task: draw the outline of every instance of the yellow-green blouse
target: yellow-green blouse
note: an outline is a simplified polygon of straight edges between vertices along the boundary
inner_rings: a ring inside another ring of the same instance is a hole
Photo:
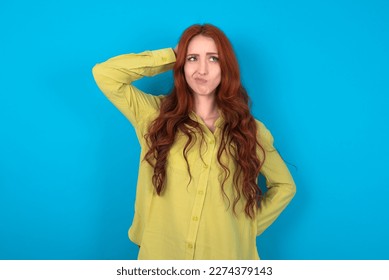
[[[266,159],[260,172],[265,176],[268,189],[262,200],[255,219],[248,218],[244,213],[245,199],[241,198],[236,208],[236,216],[231,209],[234,196],[233,176],[229,176],[225,184],[225,191],[229,199],[222,196],[221,183],[224,178],[224,173],[217,161],[217,154],[223,123],[223,116],[216,120],[214,134],[210,131],[201,118],[192,112],[189,116],[201,124],[204,134],[205,142],[200,148],[199,139],[188,153],[188,160],[192,177],[190,181],[185,159],[182,152],[187,138],[179,131],[168,156],[166,172],[166,188],[161,196],[156,195],[152,182],[153,168],[143,159],[148,148],[144,136],[151,121],[157,117],[161,100],[165,97],[147,94],[132,85],[132,82],[145,76],[153,76],[171,69],[175,61],[175,55],[172,48],[153,51],[147,51],[137,54],[128,54],[115,57],[94,66],[93,72],[97,85],[107,97],[128,119],[134,127],[141,147],[134,219],[129,231],[129,238],[140,247],[138,259],[259,259],[256,244],[256,236],[260,235],[279,215],[291,200],[296,191],[294,182],[284,162],[274,147],[272,135],[262,123],[258,121],[258,138],[266,152]],[[232,159],[224,155],[223,159],[228,165],[232,174],[236,169]]]

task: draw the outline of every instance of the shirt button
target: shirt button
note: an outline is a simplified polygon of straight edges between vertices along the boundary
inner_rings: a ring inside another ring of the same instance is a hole
[[[198,221],[198,217],[196,216],[195,216],[191,219],[194,221]]]
[[[191,249],[193,248],[193,244],[188,244],[188,248]]]
[[[198,191],[199,196],[200,195],[203,195],[205,193],[202,191]]]
[[[211,145],[215,144],[215,142],[212,138],[209,142]]]

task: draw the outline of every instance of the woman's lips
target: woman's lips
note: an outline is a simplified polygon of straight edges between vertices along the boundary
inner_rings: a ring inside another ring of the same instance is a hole
[[[202,78],[195,78],[195,81],[198,83],[203,84],[207,83],[207,80]]]

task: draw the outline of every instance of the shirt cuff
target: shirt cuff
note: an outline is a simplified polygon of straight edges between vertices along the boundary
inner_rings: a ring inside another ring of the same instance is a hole
[[[172,48],[166,48],[164,49],[163,49],[152,51],[154,57],[155,65],[163,65],[173,63],[176,61],[176,57],[174,52]]]

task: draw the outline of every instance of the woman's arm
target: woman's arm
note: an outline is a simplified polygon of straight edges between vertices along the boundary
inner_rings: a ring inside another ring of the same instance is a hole
[[[136,127],[138,123],[148,115],[158,110],[160,102],[160,97],[146,94],[132,85],[132,82],[146,76],[153,76],[166,71],[172,69],[176,58],[173,49],[169,48],[153,51],[147,51],[137,54],[127,54],[114,57],[100,64],[96,64],[93,68],[93,75],[97,84],[101,90],[114,105],[129,119],[132,124]]]
[[[283,160],[273,145],[273,137],[267,128],[260,122],[259,128],[260,142],[265,150],[266,154],[265,157],[265,161],[261,169],[261,173],[266,179],[266,184],[268,189],[261,201],[260,207],[257,214],[257,235],[259,235],[273,223],[289,203],[295,194],[296,192],[296,187],[293,179]]]

